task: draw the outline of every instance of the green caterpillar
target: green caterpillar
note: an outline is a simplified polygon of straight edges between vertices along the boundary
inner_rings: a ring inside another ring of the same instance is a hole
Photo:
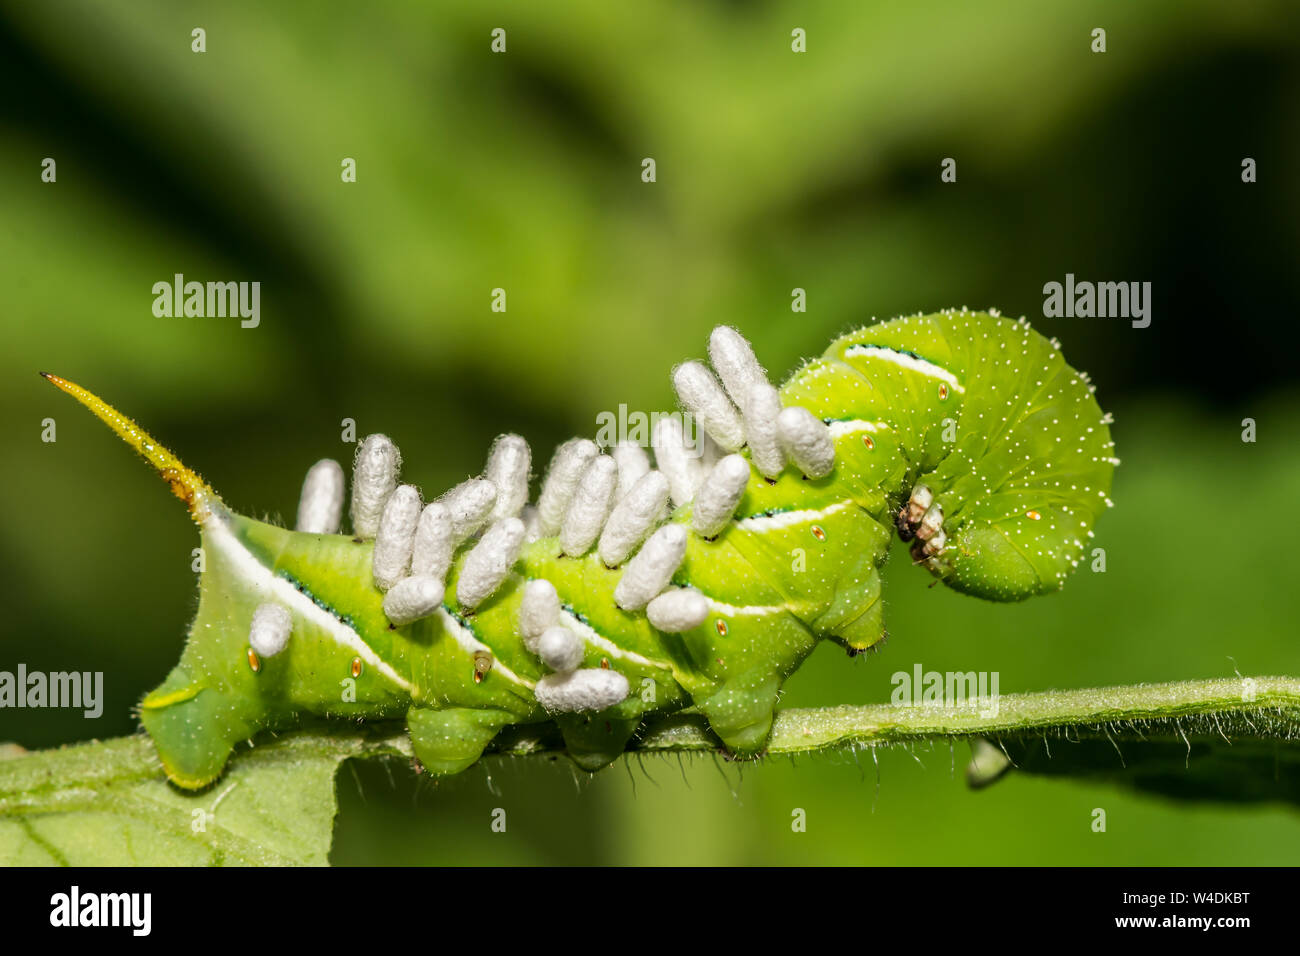
[[[87,391],[53,375],[46,378],[87,406],[154,465],[199,523],[205,557],[199,608],[180,662],[140,707],[169,778],[184,788],[203,788],[219,776],[236,742],[297,723],[303,714],[356,719],[405,718],[417,759],[432,774],[454,774],[473,764],[498,732],[510,725],[554,720],[575,762],[592,771],[614,760],[645,718],[690,707],[703,714],[726,748],[740,757],[762,753],[782,683],[824,637],[856,653],[884,639],[880,571],[895,531],[912,542],[913,557],[951,588],[1007,602],[1058,589],[1079,561],[1097,515],[1109,505],[1113,442],[1087,379],[1026,323],[963,310],[886,321],[845,335],[774,389],[740,334],[720,326],[709,340],[714,373],[697,361],[673,371],[678,396],[704,434],[688,442],[680,418],[663,417],[654,431],[655,469],[638,446],[626,442],[606,452],[577,438],[557,450],[535,505],[529,505],[530,455],[525,441],[507,434],[496,441],[484,473],[425,506],[413,486],[397,484],[398,450],[381,434],[361,443],[354,468],[351,535],[340,534],[343,470],[331,460],[317,463],[305,482],[296,531],[233,513],[204,481],[130,420]]]

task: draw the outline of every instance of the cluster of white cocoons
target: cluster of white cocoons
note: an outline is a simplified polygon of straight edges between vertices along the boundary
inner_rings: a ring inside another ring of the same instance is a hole
[[[742,418],[745,438],[754,467],[766,478],[776,479],[784,469],[787,458],[809,478],[820,478],[830,473],[834,463],[834,447],[829,428],[809,411],[800,407],[783,408],[779,394],[769,381],[746,340],[733,328],[719,326],[711,334],[709,346],[710,358],[726,392]],[[679,385],[678,396],[719,445],[731,451],[723,435],[715,434],[707,422],[718,414],[710,410],[689,391],[683,392]]]
[[[360,540],[374,539],[371,568],[375,586],[385,593],[383,608],[393,626],[403,626],[437,613],[445,596],[445,580],[458,548],[473,540],[457,582],[456,599],[465,610],[473,610],[499,589],[517,560],[528,533],[521,515],[527,503],[531,463],[530,446],[518,435],[502,435],[493,443],[483,476],[464,481],[435,501],[425,505],[416,486],[398,484],[401,458],[396,445],[384,435],[370,435],[359,446],[354,466],[351,512],[354,534]],[[313,466],[304,482],[296,530],[324,534],[338,533],[345,489],[340,465],[326,459]]]
[[[661,417],[654,425],[652,440],[657,466],[668,480],[672,502],[676,507],[688,503],[695,495],[702,473],[701,457],[698,451],[690,447],[686,440],[681,422],[675,418]]]
[[[372,575],[376,587],[385,592],[384,611],[396,627],[436,614],[443,603],[446,577],[459,548],[469,543],[456,583],[456,600],[471,612],[503,586],[527,542],[555,536],[562,556],[578,559],[594,550],[608,568],[624,568],[613,597],[625,612],[645,611],[654,628],[677,634],[701,626],[710,614],[711,601],[696,589],[670,586],[687,553],[688,529],[683,523],[665,523],[671,506],[692,505],[690,531],[709,540],[721,534],[736,514],[753,470],[774,481],[790,461],[810,480],[825,477],[834,468],[835,450],[829,427],[804,407],[785,407],[746,340],[733,328],[718,326],[711,335],[708,349],[712,368],[694,359],[676,367],[671,377],[682,407],[700,427],[698,443],[689,443],[680,415],[658,416],[651,437],[655,465],[641,446],[625,440],[606,453],[590,439],[573,438],[555,450],[535,506],[528,503],[531,453],[519,435],[501,435],[490,449],[483,475],[463,482],[427,505],[413,485],[399,485],[400,453],[385,435],[370,435],[357,448],[350,515],[357,539],[373,539]],[[552,671],[537,683],[536,699],[552,712],[600,710],[621,702],[628,694],[628,680],[609,667],[582,669],[586,641],[565,623],[556,590],[547,580],[530,580],[524,585],[518,624],[525,646]],[[339,463],[325,459],[313,466],[303,484],[297,530],[329,535],[339,530],[345,489]],[[263,606],[256,616],[249,643],[276,651],[281,620]]]
[[[653,626],[662,631],[678,633],[696,628],[706,620],[711,606],[706,596],[691,588],[670,588],[671,581],[685,557],[688,533],[680,523],[663,525],[665,500],[678,507],[692,502],[691,531],[709,540],[719,535],[735,516],[753,470],[774,481],[792,461],[808,479],[824,478],[834,468],[835,450],[830,428],[804,407],[785,407],[745,338],[732,328],[719,325],[710,336],[709,353],[713,369],[698,361],[686,361],[673,370],[672,380],[681,405],[702,428],[698,447],[689,445],[680,418],[662,415],[654,424],[652,441],[657,469],[652,470],[643,450],[623,443],[611,454],[617,474],[612,502],[607,498],[608,474],[595,481],[587,512],[607,514],[596,548],[607,567],[626,566],[613,594],[617,605],[627,611],[645,610]],[[589,526],[573,526],[574,548],[565,543],[567,517],[559,527],[563,551],[574,556],[588,547]],[[585,493],[586,482],[564,473],[563,480],[574,488],[573,514]],[[593,468],[600,451],[593,448],[583,467]],[[739,452],[748,445],[749,459]]]
[[[549,713],[565,713],[604,710],[625,700],[630,689],[627,678],[615,670],[603,668],[581,668],[586,644],[579,635],[563,624],[561,606],[554,585],[543,579],[532,579],[524,585],[518,616],[519,630],[525,646],[554,672],[540,678],[535,688],[535,697]]]
[[[676,366],[671,377],[682,407],[701,428],[698,444],[689,442],[680,415],[658,416],[651,437],[655,467],[643,449],[625,440],[605,454],[592,440],[574,438],[557,448],[544,481],[535,516],[538,536],[558,536],[561,554],[574,558],[585,556],[594,547],[605,566],[625,568],[615,591],[615,602],[626,611],[642,611],[667,588],[686,555],[687,533],[683,525],[664,524],[668,506],[692,505],[690,529],[708,540],[720,534],[736,514],[753,471],[774,480],[791,461],[810,479],[824,478],[834,467],[834,445],[829,427],[804,407],[784,407],[777,390],[768,379],[747,341],[733,329],[723,326],[713,331],[708,348],[713,369],[696,360]],[[707,598],[695,591],[678,589],[656,608],[653,623],[661,630],[689,631],[707,618]],[[740,452],[748,445],[749,458]]]

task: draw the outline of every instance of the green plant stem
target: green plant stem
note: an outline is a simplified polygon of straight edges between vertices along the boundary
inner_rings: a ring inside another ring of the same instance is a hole
[[[810,754],[906,742],[991,738],[1001,741],[1052,734],[1079,741],[1091,737],[1136,743],[1168,739],[1190,744],[1199,739],[1292,741],[1300,734],[1300,680],[1284,677],[1198,681],[1006,695],[998,699],[996,713],[979,714],[977,707],[949,708],[934,706],[880,705],[785,709],[777,714],[767,752],[769,756]],[[0,762],[0,817],[81,809],[91,805],[104,789],[129,782],[163,777],[149,738],[136,736],[33,753]],[[327,725],[280,735],[236,756],[235,760],[259,764],[284,763],[302,759],[411,758],[410,744],[404,733],[390,725],[377,729],[335,729]],[[701,716],[685,712],[652,724],[630,747],[628,753],[722,752]],[[562,743],[549,725],[518,728],[501,736],[492,750],[501,755],[530,756],[562,751]]]

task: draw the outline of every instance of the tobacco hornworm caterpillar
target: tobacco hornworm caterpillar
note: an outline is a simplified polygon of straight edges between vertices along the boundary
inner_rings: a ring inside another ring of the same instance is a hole
[[[475,762],[496,734],[508,725],[554,720],[578,764],[593,770],[614,760],[644,718],[693,706],[736,755],[762,752],[782,682],[824,637],[857,652],[884,639],[880,573],[896,528],[918,561],[952,589],[1010,602],[1061,588],[1109,500],[1113,442],[1088,380],[1025,323],[963,310],[886,321],[845,335],[774,389],[742,336],[726,326],[713,331],[709,352],[717,376],[699,361],[673,371],[677,394],[708,435],[703,460],[692,455],[676,418],[660,419],[653,440],[657,469],[642,449],[624,442],[608,454],[586,439],[568,441],[555,452],[536,505],[529,505],[530,452],[522,437],[503,435],[492,448],[483,477],[469,480],[426,506],[414,486],[398,484],[399,452],[384,435],[371,435],[357,449],[351,505],[352,535],[338,534],[345,491],[342,468],[328,459],[313,466],[304,484],[296,531],[249,519],[230,510],[205,482],[130,420],[81,387],[49,374],[47,379],[82,402],[154,465],[198,522],[206,557],[198,611],[180,662],[140,708],[169,777],[184,788],[203,788],[220,774],[236,741],[296,723],[302,714],[360,719],[405,718],[417,757],[432,774],[454,774]]]

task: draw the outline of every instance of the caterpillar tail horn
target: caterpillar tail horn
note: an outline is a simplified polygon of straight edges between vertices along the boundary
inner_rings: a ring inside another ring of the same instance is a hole
[[[143,457],[169,485],[173,493],[185,503],[195,521],[201,525],[209,516],[211,507],[220,503],[220,497],[199,475],[184,465],[176,455],[158,442],[134,421],[85,388],[51,373],[41,372],[42,377],[81,403]]]

